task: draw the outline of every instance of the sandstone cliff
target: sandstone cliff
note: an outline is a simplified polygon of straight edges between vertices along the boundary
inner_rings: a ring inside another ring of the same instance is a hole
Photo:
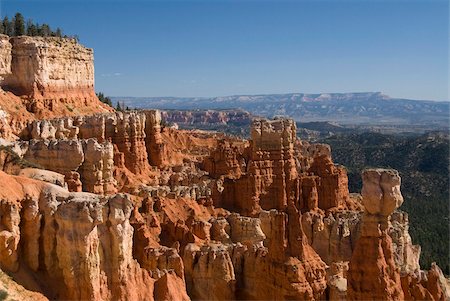
[[[94,82],[93,50],[84,47],[71,39],[48,37],[33,37],[23,36],[10,38],[4,35],[0,35],[0,88],[0,110],[4,111],[7,116],[0,123],[4,130],[0,132],[3,138],[10,138],[21,130],[25,121],[37,118],[44,118],[62,116],[88,114],[111,111],[112,109],[100,102],[95,95]]]

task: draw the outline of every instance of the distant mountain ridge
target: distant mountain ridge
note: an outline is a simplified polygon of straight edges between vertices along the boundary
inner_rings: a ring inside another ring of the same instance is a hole
[[[113,101],[120,101],[132,108],[149,108],[187,110],[202,109],[242,109],[259,116],[272,117],[279,115],[288,116],[302,122],[321,121],[327,121],[338,122],[342,124],[394,124],[405,125],[409,124],[420,125],[431,125],[444,128],[448,127],[450,103],[426,100],[416,100],[393,98],[379,92],[362,92],[358,93],[331,93],[311,94],[299,93],[256,95],[239,95],[220,97],[203,98],[195,97],[113,97]]]

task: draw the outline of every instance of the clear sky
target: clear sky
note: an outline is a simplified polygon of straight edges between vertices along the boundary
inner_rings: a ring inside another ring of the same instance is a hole
[[[449,0],[338,1],[301,1],[159,1],[55,0],[51,1],[29,0],[0,0],[1,15],[11,16],[17,11],[39,23],[48,23],[53,27],[61,27],[66,34],[78,34],[82,43],[95,50],[96,90],[111,96],[219,96],[223,95],[303,92],[308,93],[381,91],[391,96],[419,99],[448,100],[449,38]]]

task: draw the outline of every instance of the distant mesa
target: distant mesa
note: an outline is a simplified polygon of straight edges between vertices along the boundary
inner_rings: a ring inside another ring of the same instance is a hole
[[[120,100],[125,102],[129,107],[187,110],[201,109],[205,110],[212,109],[244,109],[254,115],[271,118],[278,115],[288,116],[300,122],[325,121],[338,122],[342,124],[369,124],[424,125],[432,125],[436,127],[448,128],[450,103],[424,100],[416,100],[392,98],[380,92],[361,92],[359,93],[333,93],[311,94],[298,93],[257,95],[239,95],[222,97],[202,98],[170,97],[127,97],[113,98],[113,101]]]

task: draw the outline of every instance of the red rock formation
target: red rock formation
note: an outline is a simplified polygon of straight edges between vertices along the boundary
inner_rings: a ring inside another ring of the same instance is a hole
[[[39,275],[34,284],[50,298],[80,300],[152,300],[170,296],[190,300],[182,289],[183,285],[183,264],[176,250],[165,249],[159,253],[148,252],[142,267],[133,256],[133,228],[130,223],[130,217],[133,205],[128,195],[119,195],[108,197],[99,197],[93,194],[81,193],[70,193],[56,186],[42,182],[25,178],[9,176],[0,171],[0,181],[8,185],[0,191],[2,219],[0,240],[3,242],[0,247],[0,266],[9,271],[31,271]]]
[[[84,192],[85,191],[101,194],[109,194],[117,192],[117,183],[113,176],[113,147],[111,143],[105,142],[100,144],[93,138],[85,140],[31,140],[24,155],[24,159],[32,163],[50,170],[64,174],[70,182],[71,191],[78,191],[78,181],[81,180]],[[73,173],[75,172],[79,173],[79,178]]]
[[[301,184],[300,185],[301,189],[300,202],[299,206],[302,211],[306,211],[313,210],[317,209],[319,205],[319,197],[317,187],[317,182],[321,180],[316,176],[301,176],[299,180],[300,180]]]
[[[448,280],[444,276],[440,268],[434,263],[429,271],[422,271],[422,273],[418,275],[410,274],[403,275],[401,278],[402,287],[405,295],[405,300],[427,300],[440,301],[449,300],[450,296],[449,286],[447,285]]]
[[[146,118],[145,133],[146,136],[145,141],[146,148],[150,165],[162,167],[163,166],[168,165],[169,160],[168,159],[169,154],[167,149],[163,141],[161,133],[161,113],[157,110],[149,111],[145,111]]]
[[[129,170],[135,174],[143,174],[149,170],[145,139],[145,127],[146,123],[144,114],[140,114],[133,112],[131,113],[117,113],[117,119],[116,132],[112,139],[113,143],[117,145],[120,152],[124,153],[125,165]]]
[[[63,118],[32,122],[22,134],[27,141],[11,144],[19,159],[23,157],[66,176],[42,170],[25,170],[0,152],[0,163],[9,171],[42,181],[10,176],[0,172],[0,183],[7,183],[5,189],[0,189],[0,267],[15,274],[17,282],[43,293],[50,298],[102,300],[186,300],[190,298],[213,300],[319,300],[370,299],[399,300],[403,298],[443,300],[447,295],[442,274],[437,267],[426,273],[418,271],[419,248],[411,245],[407,217],[401,213],[390,214],[402,203],[396,172],[377,170],[365,174],[363,196],[365,212],[348,210],[360,206],[356,197],[347,195],[345,169],[332,164],[329,146],[306,143],[295,138],[295,122],[288,120],[256,120],[253,125],[251,142],[199,131],[180,131],[161,127],[159,111],[146,111]],[[103,196],[87,193],[69,193],[65,187],[72,191],[87,190],[102,194],[114,193],[116,187],[131,194]],[[351,259],[349,271],[346,262]]]
[[[252,125],[252,138],[250,146],[246,149],[232,149],[224,142],[205,160],[204,167],[214,177],[225,176],[222,185],[223,189],[215,198],[215,205],[238,211],[245,215],[255,215],[262,209],[276,208],[282,210],[286,210],[288,198],[294,198],[303,212],[317,208],[326,210],[337,207],[359,207],[349,205],[348,181],[346,172],[343,167],[334,165],[331,159],[329,146],[311,145],[299,141],[296,137],[295,123],[290,120],[279,119],[274,121],[262,120],[255,120]]]
[[[348,178],[344,167],[334,165],[330,156],[322,155],[315,157],[308,171],[320,177],[317,187],[319,198],[319,208],[326,210],[335,207],[340,207],[344,206],[348,198],[349,193],[348,188]]]
[[[399,268],[395,265],[392,247],[392,241],[387,232],[389,215],[402,204],[403,198],[400,192],[400,178],[397,171],[392,170],[372,169],[363,172],[363,188],[362,193],[365,210],[362,225],[361,236],[358,240],[350,262],[348,274],[348,300],[404,300],[404,295],[401,286]]]
[[[255,120],[252,125],[252,137],[249,160],[246,166],[246,172],[241,178],[235,179],[226,179],[224,183],[224,189],[221,201],[217,202],[235,210],[245,215],[256,215],[261,209],[270,209],[275,208],[281,210],[287,209],[287,203],[292,191],[297,174],[294,156],[294,143],[296,139],[296,132],[295,123],[291,120],[283,120],[283,119],[271,121],[262,120]],[[231,153],[227,154],[233,159]],[[235,165],[237,162],[230,162]],[[211,158],[213,162],[215,158]]]
[[[227,140],[224,139],[219,141],[218,146],[203,162],[203,169],[207,171],[211,177],[218,178],[225,175],[230,178],[239,178],[245,169],[246,168],[245,164],[244,151],[244,147],[237,145],[233,145]]]
[[[263,211],[258,218],[243,217],[233,214],[228,217],[228,223],[221,219],[214,232],[213,239],[221,239],[221,243],[207,243],[202,245],[190,244],[184,250],[183,258],[186,268],[186,279],[188,290],[193,298],[213,300],[245,299],[258,300],[298,299],[303,300],[316,300],[321,298],[326,287],[325,278],[325,266],[316,253],[305,242],[301,229],[298,211],[288,214],[274,209],[269,212]],[[230,240],[238,243],[233,245]],[[213,221],[213,225],[218,224]]]
[[[72,171],[65,174],[65,182],[66,182],[68,186],[68,190],[71,192],[81,192],[82,190],[82,182],[81,182],[79,173],[74,171]]]

